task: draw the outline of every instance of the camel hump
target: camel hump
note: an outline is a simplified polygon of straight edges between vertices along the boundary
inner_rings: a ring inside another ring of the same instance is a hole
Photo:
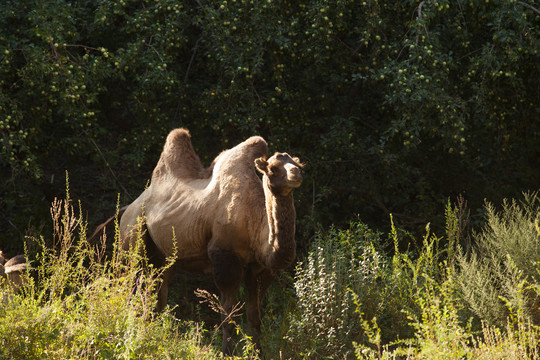
[[[177,153],[185,153],[194,152],[191,142],[191,136],[188,130],[183,128],[178,128],[171,131],[167,137],[164,147],[163,152],[172,154]]]
[[[267,143],[262,137],[258,136],[253,136],[249,138],[244,142],[244,143],[250,153],[251,156],[250,156],[253,160],[260,157],[266,157],[268,154],[268,147]]]
[[[183,128],[179,128],[171,131],[167,137],[160,160],[154,171],[153,177],[158,178],[164,175],[164,173],[168,173],[180,178],[189,179],[205,177],[206,172],[199,158],[193,148],[189,131]]]
[[[209,175],[214,176],[216,172],[222,174],[252,174],[247,170],[254,169],[254,160],[262,157],[266,159],[268,152],[268,146],[265,140],[259,136],[252,136],[246,140],[231,149],[225,150],[216,157],[208,170],[212,171]]]

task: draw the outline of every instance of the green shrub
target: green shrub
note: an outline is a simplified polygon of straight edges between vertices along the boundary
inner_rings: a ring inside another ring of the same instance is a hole
[[[341,358],[353,356],[352,341],[359,341],[362,332],[361,319],[357,311],[359,301],[365,305],[365,311],[374,316],[384,304],[384,291],[379,291],[380,283],[388,265],[387,259],[377,250],[381,244],[380,234],[369,230],[364,224],[353,222],[348,230],[331,229],[328,233],[318,235],[313,243],[309,255],[297,266],[294,286],[297,298],[296,308],[291,315],[289,330],[286,337],[290,345],[290,350],[293,358]]]
[[[520,205],[517,201],[505,202],[501,213],[497,213],[491,205],[487,205],[487,224],[483,231],[472,236],[475,246],[470,257],[456,250],[458,235],[462,234],[460,208],[447,206],[447,240],[444,247],[440,238],[426,234],[421,252],[414,257],[396,251],[393,260],[392,272],[408,292],[409,303],[413,302],[415,306],[403,309],[407,314],[409,323],[414,330],[410,336],[388,344],[381,342],[382,335],[391,328],[381,326],[375,321],[363,321],[363,327],[370,336],[368,343],[357,343],[355,355],[359,359],[399,359],[405,357],[409,359],[539,359],[540,327],[534,323],[540,289],[536,280],[538,260],[533,261],[540,232],[538,228],[538,199],[536,195],[528,195]],[[473,330],[474,318],[468,316],[470,310],[482,319],[477,331]],[[526,265],[533,270],[528,274]],[[520,258],[513,262],[512,257]]]
[[[505,328],[510,308],[519,309],[523,312],[523,316],[536,325],[540,325],[540,298],[533,288],[538,288],[540,284],[540,233],[538,227],[538,222],[540,218],[540,199],[537,194],[527,194],[522,202],[514,200],[505,200],[499,212],[492,204],[487,204],[486,224],[482,230],[474,236],[474,245],[470,251],[460,251],[458,258],[460,268],[459,283],[464,300],[476,316],[489,324]]]
[[[153,312],[156,302],[155,288],[159,285],[158,276],[161,269],[154,269],[146,263],[145,258],[133,253],[128,254],[118,250],[118,238],[113,253],[106,255],[101,246],[94,247],[86,241],[86,227],[82,212],[75,214],[69,196],[66,201],[55,201],[51,209],[55,232],[51,241],[54,247],[46,247],[44,238],[34,239],[41,249],[31,264],[31,273],[26,276],[22,292],[15,295],[5,288],[0,290],[0,297],[3,301],[0,311],[0,359],[152,359],[156,358],[179,359],[213,359],[219,357],[210,345],[205,345],[202,335],[203,328],[198,324],[180,321],[174,318],[170,308],[159,314]]]
[[[538,343],[540,339],[540,327],[534,325],[523,316],[523,312],[518,309],[509,308],[507,322],[505,326],[501,328],[483,323],[480,332],[472,331],[470,321],[463,322],[459,313],[463,306],[461,293],[454,292],[458,285],[455,277],[449,277],[441,283],[429,281],[430,285],[422,287],[417,293],[416,300],[419,310],[416,315],[410,313],[409,320],[415,331],[412,338],[381,346],[380,339],[382,329],[374,322],[364,322],[363,327],[370,335],[371,347],[364,344],[355,344],[356,359],[423,359],[427,360],[438,359],[487,359],[521,360],[540,359]]]
[[[393,223],[390,238],[394,246],[394,256],[388,256],[383,249],[387,245],[381,234],[373,231],[363,224],[354,221],[348,230],[331,230],[315,239],[308,257],[298,265],[294,285],[297,297],[296,308],[291,315],[289,331],[287,335],[293,357],[320,358],[348,358],[354,355],[355,349],[378,349],[408,339],[421,338],[436,325],[436,330],[442,332],[451,320],[455,328],[458,324],[457,313],[452,306],[456,299],[441,295],[443,283],[448,275],[445,266],[445,250],[440,249],[440,239],[427,233],[424,239],[422,250],[417,255],[399,250],[400,237]],[[436,324],[435,307],[439,295],[449,303],[441,307],[446,317]],[[443,290],[450,294],[452,284],[446,284]],[[428,318],[433,318],[433,324],[422,324]],[[449,335],[454,330],[448,329]]]
[[[398,246],[405,241],[393,224],[390,239],[394,244],[394,254],[388,257],[382,249],[382,236],[359,223],[351,223],[349,230],[332,229],[316,238],[308,255],[297,267],[294,285],[297,298],[296,308],[290,313],[287,355],[293,358],[350,358],[354,356],[359,359],[455,359],[472,358],[537,359],[540,328],[534,322],[540,288],[536,280],[538,261],[534,259],[539,231],[537,223],[538,213],[538,201],[536,196],[528,196],[523,204],[504,202],[502,214],[495,213],[492,206],[487,206],[487,225],[483,232],[472,235],[477,262],[460,252],[458,245],[464,236],[464,208],[447,206],[446,214],[447,222],[445,239],[432,234],[428,226],[419,252],[401,251]],[[479,305],[472,307],[470,286],[474,285],[493,286],[492,302],[497,304],[499,313],[490,314],[486,308],[481,318],[477,313]],[[480,260],[480,254],[487,255],[486,246],[490,249],[489,261]],[[490,285],[491,278],[498,279],[503,277],[504,281]],[[482,319],[480,324],[473,313]],[[510,261],[520,255],[518,260]]]
[[[294,280],[284,273],[268,293],[268,305],[263,325],[262,344],[270,346],[263,352],[268,358],[313,359],[353,358],[364,359],[539,359],[540,328],[536,314],[540,289],[534,253],[540,232],[538,217],[539,201],[537,195],[526,195],[524,202],[506,201],[499,212],[488,204],[485,229],[471,236],[474,246],[469,255],[455,249],[463,233],[457,208],[447,207],[446,239],[431,234],[428,226],[419,252],[401,251],[399,245],[405,239],[392,223],[388,244],[381,233],[373,231],[358,221],[352,222],[347,230],[331,229],[318,235],[312,244],[309,254],[298,264]],[[75,212],[68,195],[66,201],[54,201],[51,210],[55,232],[50,240],[42,237],[33,239],[39,248],[20,294],[14,294],[3,286],[0,290],[0,359],[144,359],[149,358],[214,359],[219,357],[215,347],[218,331],[208,332],[201,324],[175,319],[171,309],[159,314],[152,312],[156,302],[155,290],[160,269],[151,268],[144,257],[119,251],[117,238],[111,253],[105,253],[102,245],[93,246],[86,242],[86,225],[81,211]],[[237,352],[245,358],[257,359],[259,355],[240,324],[237,331],[241,338]],[[480,312],[480,301],[486,300],[498,308],[491,312]],[[470,289],[479,285],[494,292],[481,297]],[[384,252],[393,243],[393,255]]]

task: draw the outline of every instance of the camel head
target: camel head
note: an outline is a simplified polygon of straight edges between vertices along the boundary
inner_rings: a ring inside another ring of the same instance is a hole
[[[289,154],[276,152],[274,155],[267,160],[263,157],[255,159],[255,165],[257,170],[263,174],[263,182],[268,185],[274,194],[283,196],[287,195],[300,186],[303,180],[302,171],[303,165],[297,157],[291,157]]]

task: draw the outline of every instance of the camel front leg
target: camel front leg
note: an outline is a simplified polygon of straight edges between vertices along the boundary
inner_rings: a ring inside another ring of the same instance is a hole
[[[221,294],[221,299],[223,310],[221,315],[223,334],[222,350],[225,355],[232,355],[232,338],[234,331],[234,323],[231,317],[231,313],[237,302],[236,297],[240,286],[243,273],[242,265],[236,255],[231,251],[217,249],[209,252],[209,256],[212,263],[214,280]]]
[[[248,293],[247,311],[248,323],[256,346],[260,348],[260,341],[261,313],[262,301],[265,293],[270,284],[273,279],[273,274],[271,270],[267,269],[256,263],[253,263],[249,265],[246,276],[246,285]]]

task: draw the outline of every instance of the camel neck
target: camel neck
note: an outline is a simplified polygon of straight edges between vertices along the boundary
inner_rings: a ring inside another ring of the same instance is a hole
[[[267,267],[274,269],[281,269],[285,268],[291,264],[296,256],[295,229],[295,220],[296,216],[292,191],[285,195],[275,194],[270,187],[266,177],[263,180],[267,218],[269,228],[267,252],[264,256]]]

